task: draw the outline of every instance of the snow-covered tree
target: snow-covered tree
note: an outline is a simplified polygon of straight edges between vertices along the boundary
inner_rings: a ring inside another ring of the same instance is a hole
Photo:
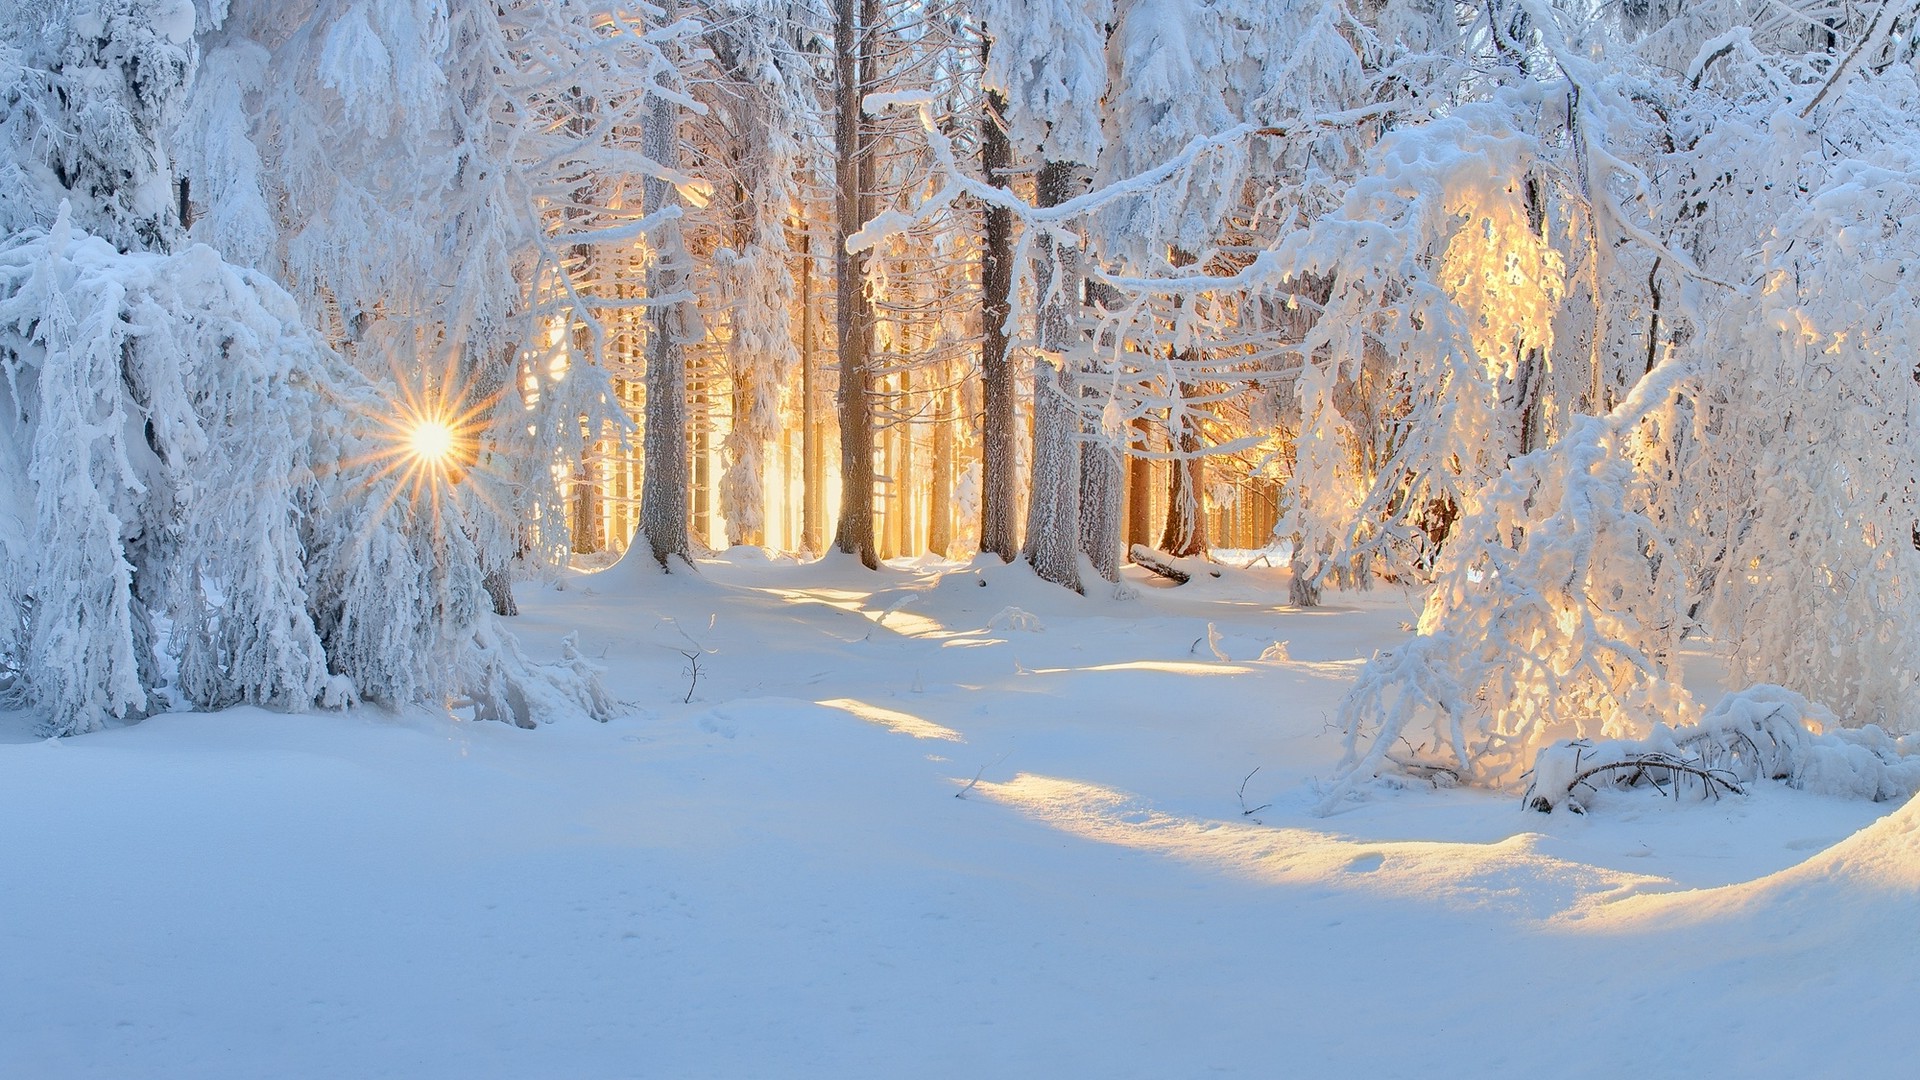
[[[26,185],[11,195],[0,250],[0,363],[6,370],[7,525],[0,536],[0,590],[11,609],[0,648],[12,692],[45,715],[48,732],[67,735],[173,703],[301,708],[368,697],[404,702],[467,695],[489,714],[529,723],[563,707],[605,716],[608,704],[584,662],[535,666],[488,621],[476,553],[448,475],[408,456],[399,433],[404,396],[392,383],[358,372],[312,327],[297,301],[262,271],[233,266],[207,245],[183,243],[171,121],[188,115],[195,8],[189,3],[78,2],[45,6],[0,22],[0,52],[9,58],[5,154]],[[213,138],[232,162],[247,157]]]
[[[195,90],[185,164],[201,211],[194,235],[252,259],[289,285],[312,320],[366,373],[407,383],[420,406],[454,421],[477,438],[471,484],[488,489],[470,525],[483,566],[497,574],[518,554],[558,560],[568,547],[567,516],[551,472],[583,461],[604,433],[625,430],[608,378],[605,318],[629,305],[599,269],[674,212],[647,221],[639,187],[648,176],[683,185],[691,178],[647,157],[635,139],[658,100],[692,105],[665,50],[694,29],[583,0],[370,4],[344,0],[238,8],[204,37],[209,77]]]

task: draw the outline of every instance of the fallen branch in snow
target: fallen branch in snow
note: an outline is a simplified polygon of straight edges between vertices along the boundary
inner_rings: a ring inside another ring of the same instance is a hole
[[[1005,760],[1010,751],[989,764],[983,764],[979,769],[976,774],[960,791],[956,792],[954,797],[958,799],[965,799],[968,793],[976,787],[982,778],[986,768],[996,766]]]
[[[1447,763],[1421,760],[1390,753],[1385,758],[1399,770],[1409,775],[1424,779],[1437,788],[1458,786],[1461,780],[1458,769]]]
[[[1245,792],[1245,787],[1254,775],[1259,771],[1261,767],[1257,766],[1242,781],[1238,790],[1238,794],[1243,817],[1250,817],[1254,814],[1271,807],[1271,803],[1265,803],[1260,806],[1250,809],[1246,807]]]
[[[1196,559],[1178,559],[1164,552],[1136,543],[1130,549],[1130,557],[1134,563],[1160,576],[1168,578],[1178,584],[1185,584],[1194,577],[1194,564],[1201,561]],[[1217,578],[1222,576],[1217,568],[1205,567],[1205,572],[1212,577]]]
[[[690,703],[701,672],[700,659],[701,653],[697,651],[677,650],[688,660],[689,664],[688,672],[690,680],[688,689],[682,703]]]
[[[1646,740],[1561,741],[1541,750],[1534,760],[1524,805],[1547,813],[1562,806],[1584,813],[1586,797],[1606,787],[1628,788],[1649,782],[1663,793],[1678,794],[1681,784],[1699,782],[1704,796],[1744,792],[1743,784],[1763,779],[1781,780],[1796,788],[1828,794],[1885,800],[1905,797],[1920,789],[1920,759],[1913,739],[1897,740],[1875,726],[1840,729],[1832,713],[1779,686],[1759,685],[1726,697],[1697,724],[1676,729],[1658,724]]]
[[[1681,777],[1690,777],[1701,782],[1703,799],[1709,796],[1717,798],[1723,789],[1729,794],[1746,794],[1732,774],[1662,753],[1649,753],[1635,755],[1589,768],[1577,774],[1569,785],[1569,793],[1583,785],[1594,792],[1599,788],[1591,779],[1607,774],[1613,774],[1608,781],[1617,787],[1633,787],[1644,781],[1650,783],[1663,794],[1680,795]],[[1551,810],[1551,805],[1544,796],[1535,796],[1532,809]],[[1577,812],[1585,812],[1579,802],[1568,800],[1566,805]],[[1655,771],[1664,773],[1668,786],[1663,786]]]
[[[975,777],[970,780],[960,791],[956,792],[954,797],[958,799],[964,799],[969,792],[975,788],[984,774],[984,771],[987,766],[984,763],[976,773]]]
[[[1191,579],[1191,575],[1175,566],[1169,556],[1140,544],[1135,544],[1130,549],[1130,556],[1135,563],[1160,576],[1168,578],[1178,584],[1187,584]]]

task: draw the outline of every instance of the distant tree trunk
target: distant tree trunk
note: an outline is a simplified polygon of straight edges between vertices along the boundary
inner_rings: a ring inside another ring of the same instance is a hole
[[[1201,495],[1204,488],[1204,460],[1198,455],[1204,446],[1198,420],[1184,405],[1173,408],[1169,419],[1169,437],[1180,457],[1171,463],[1167,514],[1160,549],[1175,557],[1203,555],[1209,546],[1205,519],[1201,511]],[[1182,404],[1194,395],[1194,389],[1182,383],[1177,390]]]
[[[1126,542],[1129,549],[1135,545],[1150,546],[1152,542],[1151,504],[1153,481],[1153,461],[1142,454],[1132,454],[1127,461],[1128,511]],[[1150,445],[1151,426],[1147,418],[1142,416],[1135,419],[1133,441],[1144,452]]]
[[[953,543],[952,528],[952,499],[955,470],[950,390],[937,389],[932,444],[931,480],[929,498],[928,550],[944,558],[950,556]]]
[[[1121,529],[1124,488],[1120,447],[1103,426],[1102,403],[1104,395],[1091,378],[1114,345],[1110,337],[1104,337],[1098,344],[1099,353],[1084,369],[1081,383],[1082,407],[1081,412],[1079,546],[1103,578],[1117,583],[1122,559]],[[1118,305],[1118,298],[1110,288],[1095,288],[1094,296],[1102,310]]]
[[[699,549],[707,549],[712,543],[713,502],[711,373],[704,364],[690,374],[690,414],[687,419],[691,444],[691,503],[690,532]]]
[[[588,554],[600,551],[603,547],[600,524],[602,502],[598,483],[593,471],[593,455],[590,447],[575,465],[572,482],[569,529],[574,554]]]
[[[1040,238],[1036,288],[1042,299],[1039,315],[1041,352],[1035,359],[1034,394],[1034,426],[1026,536],[1023,555],[1041,579],[1082,592],[1078,569],[1080,493],[1077,392],[1074,376],[1078,350],[1077,301],[1074,295],[1079,283],[1078,249],[1059,251],[1049,237]],[[1036,194],[1040,206],[1054,206],[1067,199],[1074,173],[1072,164],[1047,161],[1039,171]]]
[[[824,453],[820,433],[821,421],[818,399],[818,365],[811,228],[802,232],[801,315],[802,437],[802,513],[801,546],[810,554],[819,555],[823,550]]]
[[[761,494],[763,479],[758,470],[763,466],[757,464],[750,470],[752,482],[732,484],[730,489],[738,493],[735,509],[723,509],[729,546],[745,545],[760,546],[765,542],[764,525],[766,510]],[[764,449],[758,445],[758,437],[747,431],[745,418],[751,416],[756,409],[755,399],[760,391],[749,381],[737,377],[731,380],[730,414],[734,420],[722,452],[728,455],[727,470],[745,469],[747,460],[759,461]],[[728,475],[723,473],[721,484],[723,491],[729,490]]]
[[[921,554],[923,550],[918,537],[919,518],[917,504],[915,435],[914,372],[909,367],[898,374],[901,396],[900,419],[897,423],[899,452],[893,473],[897,507],[901,520],[898,536],[900,554],[911,557]]]
[[[1010,562],[1017,552],[1015,521],[1015,397],[1014,372],[1005,325],[1009,317],[1013,270],[1011,214],[1003,208],[989,208],[986,213],[982,271],[983,313],[983,342],[981,362],[984,399],[982,434],[982,515],[980,551],[993,553]],[[988,94],[988,107],[982,122],[982,162],[989,184],[1006,188],[1012,152],[1002,122],[1006,102],[997,91]]]
[[[682,303],[652,309],[645,376],[644,455],[640,527],[653,558],[669,571],[671,556],[690,561],[688,521],[687,376],[684,340],[696,315],[683,309],[690,305]],[[688,256],[683,245],[679,220],[670,220],[651,239],[656,255],[647,273],[647,294],[656,297],[683,292],[686,286]],[[662,96],[652,102],[643,138],[643,152],[661,165],[675,169],[679,158],[678,105]],[[664,179],[648,176],[643,185],[643,214],[652,215],[679,198],[674,186]],[[665,0],[663,18],[668,24],[678,17],[676,0]]]
[[[871,123],[861,107],[865,86],[872,77],[874,62],[868,37],[880,14],[879,0],[863,0],[861,16],[865,26],[856,21],[854,0],[836,0],[835,47],[836,91],[836,252],[840,380],[842,506],[834,544],[841,552],[856,553],[867,568],[878,568],[873,512],[874,480],[871,368],[874,327],[870,298],[865,287],[867,253],[849,254],[846,243],[868,217],[874,168],[869,144]]]
[[[1175,382],[1176,401],[1168,415],[1168,440],[1176,455],[1169,471],[1169,498],[1160,548],[1174,557],[1187,557],[1205,554],[1209,544],[1201,502],[1204,485],[1204,464],[1199,455],[1203,442],[1198,418],[1186,404],[1197,395],[1197,389],[1184,382]],[[1176,267],[1191,265],[1198,257],[1192,253],[1176,247],[1169,254],[1170,263]],[[1182,361],[1193,359],[1189,353],[1175,357]],[[1178,307],[1184,302],[1177,297],[1174,304]]]

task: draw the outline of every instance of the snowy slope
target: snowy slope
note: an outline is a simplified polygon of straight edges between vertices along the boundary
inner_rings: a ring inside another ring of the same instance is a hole
[[[1275,608],[1285,579],[1262,567],[1172,589],[1130,578],[1130,596],[1080,598],[1037,583],[1021,567],[793,565],[738,551],[691,578],[624,565],[529,596],[518,627],[538,655],[575,627],[629,711],[611,724],[566,723],[529,732],[423,714],[179,714],[60,743],[34,741],[13,721],[0,767],[0,1077],[163,1077],[1615,1076],[1706,1068],[1744,1076],[1902,1074],[1915,1050],[1908,1022],[1920,963],[1920,813],[1773,788],[1707,805],[1612,793],[1588,817],[1530,814],[1509,797],[1463,791],[1387,791],[1328,820],[1306,813],[1339,748],[1324,720],[1362,657],[1401,636],[1412,602],[1389,592],[1312,613]],[[1278,640],[1290,659],[1259,659]]]

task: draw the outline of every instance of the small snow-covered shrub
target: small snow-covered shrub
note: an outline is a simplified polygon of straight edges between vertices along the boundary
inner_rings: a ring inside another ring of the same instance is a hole
[[[1044,625],[1037,616],[1016,606],[1006,606],[989,619],[986,625],[987,630],[1001,629],[1012,631],[1037,633],[1044,631]]]
[[[1517,780],[1534,748],[1555,739],[1623,738],[1643,716],[1684,723],[1695,707],[1666,664],[1685,616],[1676,560],[1660,555],[1665,544],[1653,522],[1636,511],[1638,477],[1624,446],[1638,408],[1611,419],[1577,418],[1569,436],[1555,447],[1516,459],[1449,545],[1414,639],[1371,660],[1339,708],[1338,721],[1346,735],[1346,756],[1322,806],[1328,810],[1383,771],[1442,767],[1465,782],[1497,787]]]
[[[1838,728],[1833,713],[1778,685],[1759,685],[1726,696],[1696,724],[1675,729],[1659,723],[1645,740],[1565,740],[1541,749],[1534,761],[1525,801],[1530,808],[1547,812],[1562,807],[1583,813],[1591,796],[1602,790],[1650,784],[1677,794],[1690,789],[1703,797],[1742,790],[1742,784],[1775,779],[1800,790],[1880,801],[1907,797],[1920,790],[1920,755],[1914,739],[1896,740],[1876,726],[1853,729]]]

